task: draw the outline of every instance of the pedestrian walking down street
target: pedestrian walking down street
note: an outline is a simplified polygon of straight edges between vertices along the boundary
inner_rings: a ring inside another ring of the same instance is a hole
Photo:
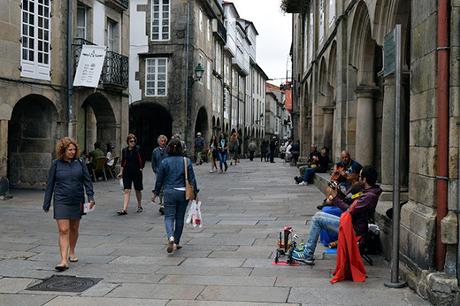
[[[210,156],[211,162],[211,168],[210,173],[212,173],[218,169],[217,166],[216,162],[218,158],[218,152],[217,147],[218,149],[218,144],[217,137],[214,135],[213,135],[210,141],[209,146],[209,151],[208,155]]]
[[[221,174],[223,171],[223,164],[225,168],[225,172],[227,171],[228,167],[227,163],[228,149],[228,143],[227,139],[224,134],[220,134],[218,144],[218,155],[220,167]]]
[[[257,147],[255,142],[253,141],[255,140],[251,140],[251,141],[248,146],[249,156],[250,161],[253,161],[255,150],[256,152],[256,147]]]
[[[188,158],[184,157],[181,142],[177,139],[172,139],[167,146],[168,157],[161,162],[155,184],[152,197],[152,202],[154,202],[163,188],[165,203],[165,211],[164,220],[166,233],[168,240],[167,252],[171,253],[175,250],[181,248],[180,241],[183,230],[185,214],[188,203],[185,193],[185,169],[187,169],[189,182],[192,186],[196,196],[199,191],[192,166],[192,161]]]
[[[266,162],[268,161],[267,157],[268,147],[268,141],[265,139],[264,139],[261,144],[261,162],[265,161]]]
[[[231,158],[230,165],[232,165],[232,160],[233,160],[235,165],[237,164],[238,160],[238,150],[239,146],[238,133],[233,128],[230,138],[230,148]]]
[[[195,139],[195,149],[196,165],[201,165],[203,161],[202,156],[203,151],[205,146],[205,141],[203,137],[202,136],[201,132],[198,132]]]
[[[168,139],[165,135],[160,135],[157,139],[158,146],[152,151],[152,155],[151,160],[152,169],[156,177],[158,174],[159,167],[160,165],[162,160],[168,156],[166,150],[166,146]],[[164,197],[163,192],[161,189],[159,196],[159,211],[161,215],[164,215]]]
[[[137,140],[136,136],[133,134],[128,134],[127,141],[128,146],[122,150],[122,157],[120,173],[118,174],[118,178],[122,178],[124,191],[123,202],[123,208],[116,213],[119,215],[127,215],[127,211],[131,192],[132,184],[134,186],[137,202],[137,212],[140,213],[143,211],[142,202],[143,178],[142,172],[144,167],[144,162],[141,156],[140,151],[136,146]]]
[[[277,144],[277,141],[275,135],[270,141],[270,146],[269,144],[270,150],[270,163],[275,163],[274,158],[276,148]]]
[[[80,153],[77,143],[72,139],[68,137],[64,137],[57,142],[55,151],[57,159],[52,162],[49,172],[43,205],[43,211],[48,212],[51,205],[51,200],[54,194],[53,211],[57,224],[59,233],[60,263],[54,268],[59,272],[67,270],[69,267],[68,261],[73,262],[78,262],[75,250],[79,234],[80,219],[83,214],[83,206],[85,202],[85,191],[90,209],[95,205],[93,187],[90,175],[86,166],[80,158]]]

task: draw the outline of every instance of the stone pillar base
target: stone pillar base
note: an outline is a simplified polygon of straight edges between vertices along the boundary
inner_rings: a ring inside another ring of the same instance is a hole
[[[393,199],[393,186],[391,185],[385,185],[383,184],[379,186],[381,187],[383,192],[382,193],[379,199],[381,201],[392,201]],[[401,187],[400,190],[400,200],[401,202],[405,202],[408,201],[409,197],[408,192],[408,188],[406,187]]]
[[[11,199],[12,197],[9,192],[9,181],[7,177],[0,177],[0,200],[4,200]]]

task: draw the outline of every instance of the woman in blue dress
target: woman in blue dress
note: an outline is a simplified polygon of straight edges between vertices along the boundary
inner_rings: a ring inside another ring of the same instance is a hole
[[[83,205],[85,202],[85,190],[90,208],[94,207],[94,195],[92,181],[86,166],[80,158],[80,154],[78,146],[74,140],[68,137],[64,137],[57,142],[56,149],[56,160],[53,161],[49,172],[43,206],[45,212],[49,211],[51,204],[51,199],[54,198],[53,205],[54,219],[56,219],[59,233],[59,244],[61,260],[55,269],[60,272],[68,269],[68,261],[77,263],[78,259],[75,253],[75,249],[78,238],[80,221],[83,211]]]

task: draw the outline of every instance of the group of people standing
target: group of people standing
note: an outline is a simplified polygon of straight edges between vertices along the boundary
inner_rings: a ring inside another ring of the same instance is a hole
[[[227,161],[230,154],[230,165],[236,165],[240,162],[241,148],[241,140],[239,134],[234,130],[232,130],[230,137],[227,139],[226,135],[222,133],[217,137],[213,134],[209,143],[208,155],[211,161],[211,165],[210,174],[220,169],[221,173],[228,171],[228,165]],[[195,151],[197,151],[196,142],[195,140]],[[202,136],[197,134],[197,139]],[[219,162],[219,169],[217,166],[217,162]]]
[[[56,271],[66,271],[69,267],[69,262],[79,262],[75,250],[78,238],[80,221],[85,212],[85,206],[92,210],[95,204],[93,186],[87,166],[81,158],[78,144],[72,138],[64,137],[57,142],[55,153],[57,158],[51,163],[42,209],[48,213],[53,201],[53,214],[57,224],[59,235],[60,262],[54,267]],[[185,213],[188,203],[185,196],[186,178],[193,189],[193,198],[197,198],[199,191],[193,169],[191,160],[184,156],[184,144],[179,137],[174,137],[168,142],[167,136],[161,135],[158,138],[158,147],[152,151],[152,168],[156,176],[155,186],[152,192],[152,202],[155,202],[156,198],[160,198],[160,213],[164,214],[165,228],[168,240],[167,252],[170,253],[177,249],[181,248],[180,241],[184,224]],[[120,171],[118,177],[122,180],[123,188],[123,208],[116,213],[121,216],[127,215],[129,200],[132,187],[134,186],[137,202],[137,213],[142,212],[143,171],[145,162],[137,145],[137,137],[133,134],[129,134],[126,139],[127,145],[122,151]]]

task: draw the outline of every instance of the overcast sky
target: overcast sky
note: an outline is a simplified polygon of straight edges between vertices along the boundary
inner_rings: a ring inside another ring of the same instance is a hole
[[[288,61],[290,47],[292,38],[291,33],[291,14],[285,14],[281,11],[280,6],[281,0],[228,0],[228,2],[233,2],[241,18],[249,20],[253,22],[259,34],[257,38],[257,62],[261,68],[265,71],[269,78],[285,78]],[[278,85],[284,80],[275,80],[271,83]]]

